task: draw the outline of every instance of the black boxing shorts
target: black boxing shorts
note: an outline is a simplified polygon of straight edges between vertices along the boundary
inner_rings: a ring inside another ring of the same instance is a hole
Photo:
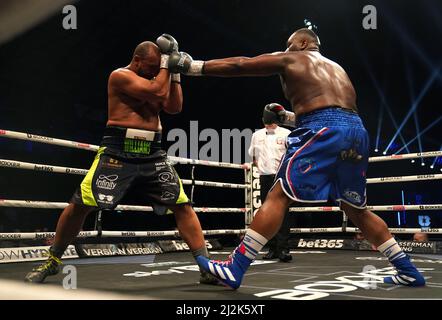
[[[81,204],[102,209],[114,209],[126,195],[137,198],[137,202],[152,206],[156,214],[171,213],[169,207],[190,202],[184,191],[180,178],[168,159],[165,151],[161,149],[161,132],[107,126],[105,130],[104,137],[90,169],[71,199],[71,203]]]

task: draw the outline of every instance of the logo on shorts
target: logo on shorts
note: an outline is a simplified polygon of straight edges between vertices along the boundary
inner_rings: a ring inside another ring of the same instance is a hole
[[[299,184],[297,185],[297,189],[303,190],[311,192],[315,191],[317,188],[317,186],[315,185],[303,183],[304,184]]]
[[[162,170],[167,167],[168,163],[165,161],[161,161],[163,162],[158,162],[154,163],[156,171],[158,171]]]
[[[316,166],[316,164],[314,160],[310,158],[305,158],[300,160],[297,167],[299,172],[302,174],[305,174]]]
[[[99,193],[98,196],[98,200],[99,198],[98,202],[103,203],[109,204],[113,204],[114,196],[110,195],[107,195]]]
[[[354,201],[352,202],[360,203],[362,198],[360,194],[354,191],[346,190],[344,193],[344,195],[347,199],[352,200]]]
[[[173,181],[174,177],[174,175],[170,172],[163,172],[161,173],[160,173],[158,178],[160,182],[168,182]]]
[[[109,158],[108,161],[103,163],[104,166],[107,167],[113,168],[120,169],[123,167],[122,163],[118,160],[111,158]]]
[[[118,184],[114,182],[118,179],[118,175],[112,175],[108,176],[104,175],[99,175],[98,179],[96,180],[96,184],[97,188],[102,189],[109,190],[113,190],[117,185]]]
[[[161,196],[161,200],[165,201],[170,200],[176,199],[175,198],[175,194],[168,191],[163,191]]]
[[[355,148],[352,148],[347,150],[343,150],[340,152],[340,156],[343,161],[350,161],[355,163],[360,162],[363,158],[363,156],[357,152]]]

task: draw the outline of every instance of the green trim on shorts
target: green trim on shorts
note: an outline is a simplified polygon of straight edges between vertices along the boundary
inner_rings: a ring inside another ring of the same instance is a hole
[[[180,188],[180,191],[179,196],[176,202],[177,205],[182,204],[190,203],[190,201],[185,193],[182,183],[180,178],[178,177],[179,184]],[[174,213],[171,209],[167,209],[166,214],[172,214]]]
[[[81,188],[81,195],[83,203],[88,206],[93,206],[97,207],[98,206],[94,197],[92,189],[92,180],[98,165],[100,158],[104,151],[105,151],[106,147],[100,147],[96,155],[91,167],[82,182],[80,186]]]
[[[189,203],[190,201],[185,193],[182,183],[181,179],[178,177],[179,184],[180,188],[180,191],[179,196],[176,202],[176,204],[178,204]]]

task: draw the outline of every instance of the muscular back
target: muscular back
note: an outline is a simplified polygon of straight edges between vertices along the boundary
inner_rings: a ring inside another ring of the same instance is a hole
[[[290,102],[294,112],[298,115],[328,106],[337,106],[350,109],[357,110],[356,103],[356,94],[353,86],[349,78],[343,68],[336,63],[324,57],[318,51],[302,51],[292,52],[288,51],[283,54],[286,55],[284,72],[280,74],[281,82],[285,96]]]

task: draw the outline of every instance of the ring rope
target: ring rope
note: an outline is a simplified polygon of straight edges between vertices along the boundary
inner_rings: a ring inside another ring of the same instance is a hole
[[[92,151],[96,152],[99,148],[99,146],[78,142],[37,135],[32,134],[13,131],[5,130],[0,129],[0,136],[16,139],[22,140],[33,141],[48,144],[85,150]],[[221,162],[202,160],[197,160],[185,158],[176,157],[172,156],[168,156],[168,159],[174,162],[185,164],[190,164],[208,166],[229,168],[236,169],[245,169],[245,166],[241,164],[236,164]]]
[[[386,183],[408,182],[414,181],[433,180],[438,180],[442,179],[442,174],[428,174],[426,175],[404,176],[380,177],[382,178],[367,178],[367,184]]]
[[[100,237],[166,237],[171,236],[180,237],[179,231],[170,230],[172,231],[102,231]],[[19,240],[28,239],[32,240],[37,239],[50,239],[55,237],[56,232],[27,232],[23,233],[0,233],[0,240]],[[247,231],[244,229],[224,229],[220,230],[203,230],[203,235],[224,235],[239,234],[243,234]],[[77,237],[83,238],[90,237],[99,237],[98,231],[81,231]]]
[[[33,208],[56,209],[63,209],[70,203],[58,202],[35,201],[25,200],[20,200],[0,199],[0,207],[12,207]],[[442,210],[442,204],[427,204],[425,205],[391,205],[367,206],[367,209],[374,211],[417,211],[438,210]],[[232,208],[200,207],[194,207],[195,212],[213,213],[217,212],[230,213],[236,212],[241,213],[251,210],[250,208]],[[343,212],[339,207],[294,207],[289,209],[290,212]],[[151,206],[147,206],[123,205],[119,205],[113,210],[118,211],[135,211],[152,212],[153,210]]]
[[[92,151],[98,151],[99,146],[78,142],[66,140],[20,132],[0,129],[0,136],[24,140],[39,142],[49,144]],[[377,162],[401,160],[418,158],[437,157],[442,156],[442,150],[437,151],[432,151],[417,153],[404,154],[370,157],[368,162]],[[171,161],[176,161],[183,164],[197,164],[209,166],[226,167],[230,168],[245,169],[244,165],[220,162],[201,160],[195,160],[186,158],[174,157],[170,156]]]
[[[405,154],[401,154],[385,156],[381,156],[371,157],[369,158],[369,162],[376,162],[391,161],[398,160],[413,159],[418,158],[437,157],[442,156],[442,151],[427,151],[429,152],[413,153]]]
[[[66,167],[54,166],[46,164],[40,164],[25,162],[18,161],[5,159],[0,159],[0,167],[5,167],[17,169],[21,169],[54,173],[74,174],[81,175],[86,175],[89,170],[85,169]],[[244,189],[251,187],[245,184],[227,183],[221,182],[207,181],[195,180],[194,184],[199,186],[216,187],[238,189]],[[184,185],[192,185],[192,180],[186,179],[180,179]]]
[[[442,229],[440,228],[389,228],[389,231],[395,233],[400,233],[407,234],[412,233],[410,234],[419,233],[425,233],[438,234],[442,234]],[[361,230],[357,228],[351,228],[347,227],[346,232],[354,233],[358,233],[362,231]]]
[[[72,141],[12,131],[0,130],[0,135],[5,137],[38,142],[92,151],[97,151],[99,147],[95,145]],[[85,175],[88,170],[82,169],[41,165],[10,160],[0,160],[0,166],[52,172]],[[0,200],[0,207],[25,207],[58,209],[66,207],[68,203],[36,201]],[[143,232],[121,231],[102,231],[101,236],[108,237],[134,236],[138,237],[159,236],[179,236],[179,231],[147,231]],[[442,174],[430,175],[406,176],[394,177],[372,178],[367,179],[367,183],[382,183],[425,180],[433,180],[442,179]],[[442,205],[436,204],[432,205],[405,205],[373,206],[367,207],[373,211],[440,210]],[[431,152],[374,157],[369,158],[369,162],[377,162],[442,156],[442,151],[429,151]],[[243,165],[202,160],[197,160],[175,157],[167,157],[176,163],[243,169],[247,168]],[[353,232],[360,232],[359,228],[337,227],[335,228],[291,228],[289,232],[296,233]],[[46,233],[0,233],[0,239],[13,238],[19,236],[19,239],[38,239],[55,236],[55,231]],[[433,228],[429,229],[409,228],[390,228],[390,232],[401,233],[414,233],[418,232],[442,234],[442,229]],[[300,208],[290,208],[290,212],[306,212],[343,211],[336,207],[304,207]],[[243,212],[250,211],[250,208],[195,208],[195,212]],[[246,189],[249,185],[230,184],[206,181],[199,181],[200,185],[229,187]],[[237,230],[203,230],[204,235],[219,234],[245,234],[245,229]],[[114,210],[153,211],[152,207],[140,206],[120,205]],[[99,236],[98,231],[80,232],[79,237]],[[192,180],[183,180],[183,184],[192,184]]]
[[[88,171],[87,169],[54,166],[46,164],[40,164],[4,159],[0,159],[0,167],[6,167],[10,168],[49,172],[54,173],[62,173],[69,174],[86,175]],[[404,176],[383,177],[375,178],[367,178],[367,184],[390,183],[430,180],[442,180],[442,174],[428,174],[426,175]],[[216,187],[238,189],[243,189],[250,188],[250,184],[245,184],[225,183],[219,182],[182,179],[183,184],[187,185],[191,185],[193,184],[201,186]]]
[[[101,237],[166,237],[171,236],[180,237],[179,231],[175,231],[102,231]],[[31,240],[40,239],[50,239],[55,237],[56,232],[31,232],[27,233],[0,233],[0,240],[22,240],[27,239]],[[291,228],[289,233],[357,233],[361,232],[359,228],[350,227],[346,227],[344,231],[342,227],[335,227],[331,228]],[[442,234],[442,229],[438,228],[389,228],[388,230],[393,233],[402,234],[426,233],[427,234]],[[245,229],[222,229],[220,230],[203,230],[203,235],[236,235],[245,234],[247,230]],[[98,237],[98,231],[81,231],[77,237],[83,238],[90,237]]]
[[[61,202],[32,201],[24,200],[16,200],[0,199],[0,207],[18,207],[22,208],[51,209],[63,209],[69,205],[69,203]],[[232,213],[236,212],[241,213],[248,211],[246,208],[233,208],[201,207],[196,207],[193,209],[197,212],[210,213],[218,212],[216,213]],[[118,211],[134,211],[153,212],[153,208],[150,206],[123,205],[119,205],[113,210]]]
[[[367,209],[373,211],[415,211],[438,210],[442,210],[442,204],[426,204],[424,205],[387,205],[367,206]],[[339,207],[335,206],[333,207],[295,207],[289,208],[289,212],[339,212],[343,211]]]

